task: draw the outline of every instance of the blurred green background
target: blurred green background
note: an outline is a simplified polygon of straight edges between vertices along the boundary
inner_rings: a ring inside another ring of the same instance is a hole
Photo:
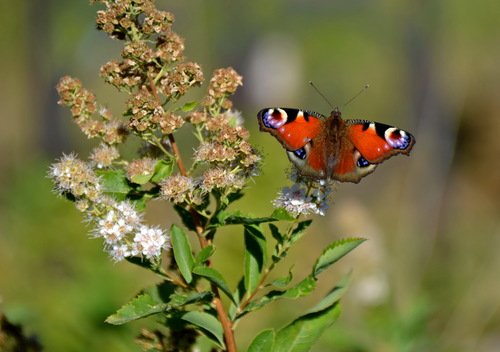
[[[410,157],[392,158],[359,184],[340,184],[326,218],[316,218],[308,236],[288,258],[298,272],[307,272],[323,247],[338,237],[361,236],[370,239],[333,270],[324,273],[316,296],[297,302],[280,302],[240,323],[237,336],[243,350],[259,329],[281,326],[300,314],[352,268],[354,275],[339,321],[324,334],[314,351],[500,351],[500,343],[500,119],[500,3],[496,0],[467,1],[463,0],[424,1],[358,0],[351,1],[263,0],[186,0],[182,1],[158,1],[158,6],[177,15],[174,29],[186,39],[186,56],[201,65],[207,78],[216,67],[232,66],[244,76],[244,84],[234,99],[236,108],[242,111],[253,142],[266,156],[262,172],[249,187],[241,208],[258,216],[270,213],[273,195],[287,182],[285,174],[288,162],[284,152],[271,135],[259,133],[255,113],[265,106],[300,107],[328,114],[330,108],[306,83],[312,79],[335,104],[343,104],[368,82],[372,88],[342,110],[345,116],[379,121],[411,131],[418,140]],[[76,151],[84,158],[97,142],[85,140],[73,124],[68,111],[58,106],[54,87],[61,75],[75,75],[118,115],[123,99],[97,77],[99,65],[119,55],[120,45],[95,30],[94,19],[98,6],[90,6],[86,0],[0,1],[1,72],[0,187],[0,309],[14,322],[23,324],[29,334],[36,334],[47,351],[139,351],[132,341],[141,326],[153,324],[147,320],[124,327],[109,326],[102,321],[146,284],[157,280],[126,263],[114,264],[107,259],[99,240],[89,240],[86,227],[73,205],[53,195],[46,174],[50,163],[64,152]],[[241,265],[242,234],[235,229],[218,237],[218,266],[236,282]],[[177,221],[165,204],[154,203],[148,220],[166,225]],[[185,133],[184,151],[190,151],[189,135]]]

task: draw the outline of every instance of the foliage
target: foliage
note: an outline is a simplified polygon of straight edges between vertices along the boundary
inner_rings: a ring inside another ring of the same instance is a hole
[[[236,351],[234,332],[237,322],[273,302],[284,299],[296,299],[309,295],[315,290],[319,275],[364,241],[357,238],[334,241],[318,257],[309,274],[295,282],[292,267],[285,277],[272,278],[273,271],[305,234],[313,220],[300,220],[301,214],[325,214],[329,185],[301,179],[291,188],[285,188],[274,203],[277,208],[270,216],[256,217],[233,210],[233,203],[242,197],[245,184],[258,173],[260,157],[248,141],[248,131],[243,127],[240,114],[232,108],[229,98],[242,83],[242,78],[232,67],[215,70],[202,101],[185,101],[184,97],[189,90],[202,84],[204,75],[199,64],[184,59],[184,40],[171,29],[175,17],[169,12],[157,10],[152,1],[102,1],[105,9],[97,12],[97,27],[113,38],[124,42],[120,60],[112,60],[102,66],[100,72],[103,80],[128,96],[122,118],[115,118],[78,79],[67,76],[62,78],[57,87],[61,104],[70,108],[74,121],[88,138],[98,138],[101,142],[85,162],[73,154],[65,155],[50,168],[56,192],[75,203],[92,227],[91,236],[103,239],[105,250],[114,261],[126,261],[157,274],[160,283],[144,289],[107,319],[108,324],[119,325],[150,316],[157,318],[159,325],[168,331],[143,331],[138,341],[147,350],[188,350],[197,343],[200,333],[212,342],[214,349]],[[314,307],[281,329],[268,329],[256,335],[249,350],[290,351],[307,351],[339,315],[339,301],[348,282],[344,279]],[[237,288],[231,288],[223,273],[214,268],[215,239],[219,229],[237,225],[242,231],[245,244],[243,266]],[[167,229],[147,224],[143,216],[147,203],[153,200],[171,203],[181,220]],[[185,125],[191,125],[198,144],[188,166],[176,142],[177,132]],[[142,145],[134,160],[123,156],[123,145],[129,140],[140,140]],[[195,250],[190,241],[191,236],[199,242]]]

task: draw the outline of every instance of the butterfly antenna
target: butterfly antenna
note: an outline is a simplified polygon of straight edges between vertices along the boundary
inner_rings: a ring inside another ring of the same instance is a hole
[[[309,81],[309,83],[315,90],[328,104],[332,109],[333,110],[335,110],[335,108],[326,97],[316,86],[312,81]]]
[[[341,106],[344,107],[345,107],[353,101],[362,94],[369,88],[369,84],[365,84],[365,86],[356,94],[345,103]]]

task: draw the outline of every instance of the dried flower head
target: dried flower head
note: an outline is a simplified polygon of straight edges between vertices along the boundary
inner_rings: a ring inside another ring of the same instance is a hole
[[[226,189],[232,191],[240,190],[244,187],[245,181],[243,177],[239,175],[232,173],[226,169],[220,168],[210,168],[203,174],[201,186],[205,192],[210,192],[215,189],[221,190]]]
[[[114,160],[119,159],[120,155],[117,148],[113,146],[110,146],[106,144],[102,143],[101,145],[93,150],[90,156],[90,158],[94,163],[97,168],[100,169],[111,166]]]
[[[176,204],[186,203],[190,203],[191,199],[193,199],[193,192],[195,188],[195,182],[189,177],[179,175],[175,175],[167,178],[160,183],[161,191],[161,197]]]
[[[218,69],[214,72],[213,76],[210,81],[208,91],[209,96],[215,99],[224,98],[229,95],[234,94],[238,87],[242,85],[242,77],[231,67]]]
[[[203,74],[199,65],[195,63],[187,62],[189,63],[181,63],[174,67],[165,75],[159,80],[161,92],[167,96],[178,98],[187,93],[188,89],[195,86],[200,86],[204,79]]]
[[[97,176],[95,174],[88,164],[81,160],[77,159],[75,154],[68,154],[70,155],[65,155],[57,162],[52,165],[49,173],[49,177],[52,178],[55,184],[55,190],[60,194],[68,193],[77,198],[86,198],[90,200],[96,200],[100,195],[100,187]]]
[[[126,170],[127,174],[127,178],[133,182],[143,183],[139,181],[142,177],[149,177],[153,174],[157,160],[147,157],[143,158],[134,160],[128,164]]]
[[[159,126],[161,131],[163,135],[171,134],[175,131],[183,126],[185,122],[183,118],[181,116],[170,113],[165,113],[159,118],[158,123]]]
[[[162,35],[158,38],[156,51],[155,56],[161,60],[166,63],[172,63],[180,61],[183,59],[183,53],[185,48],[184,43],[184,39],[172,31],[170,31],[164,35]]]
[[[67,76],[63,76],[56,87],[56,88],[60,97],[58,104],[67,106],[71,108],[71,112],[74,118],[83,122],[96,112],[97,106],[94,94],[82,87],[82,84],[80,80]]]
[[[200,162],[207,162],[211,163],[216,162],[233,161],[236,157],[237,150],[219,143],[202,143],[195,153],[195,161]]]

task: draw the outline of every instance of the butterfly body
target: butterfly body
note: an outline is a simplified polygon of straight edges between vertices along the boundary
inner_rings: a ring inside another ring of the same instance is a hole
[[[315,112],[289,108],[267,108],[261,110],[258,114],[260,130],[268,132],[275,136],[286,150],[289,158],[302,175],[316,179],[332,179],[344,182],[352,182],[357,183],[365,176],[374,171],[377,165],[393,155],[400,154],[408,155],[415,142],[414,138],[410,133],[388,125],[364,120],[343,120],[340,111],[336,108],[328,118]]]

